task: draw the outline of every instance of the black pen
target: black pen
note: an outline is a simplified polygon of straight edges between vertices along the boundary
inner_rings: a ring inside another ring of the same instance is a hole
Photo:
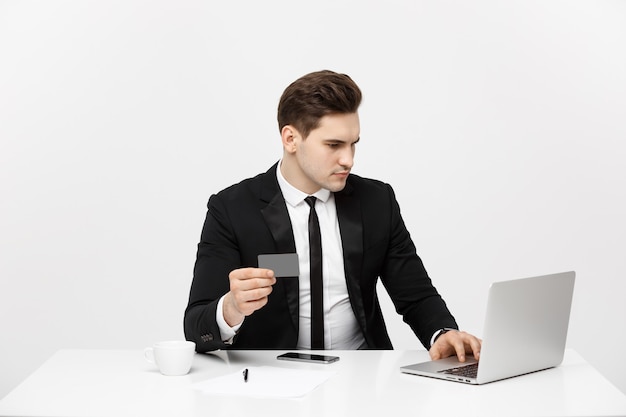
[[[248,383],[248,374],[249,372],[247,368],[243,371],[244,382]]]

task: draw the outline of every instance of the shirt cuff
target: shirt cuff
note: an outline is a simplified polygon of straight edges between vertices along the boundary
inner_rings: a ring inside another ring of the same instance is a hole
[[[232,344],[234,336],[236,335],[240,328],[243,323],[243,321],[237,325],[232,327],[227,324],[224,318],[223,313],[223,308],[224,296],[222,296],[218,302],[216,313],[216,319],[220,332],[222,341],[227,344]]]

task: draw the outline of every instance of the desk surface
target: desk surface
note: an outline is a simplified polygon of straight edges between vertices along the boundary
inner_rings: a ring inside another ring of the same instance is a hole
[[[480,386],[474,386],[404,374],[398,370],[401,366],[429,359],[426,351],[332,351],[342,359],[330,365],[277,361],[274,357],[283,351],[237,351],[196,354],[190,375],[178,377],[163,377],[153,366],[145,361],[141,350],[60,350],[0,402],[0,415],[23,416],[204,416],[211,415],[256,416],[260,415],[287,416],[385,415],[408,412],[412,415],[511,416],[607,416],[626,415],[626,397],[574,351],[568,350],[562,365],[556,368]],[[281,400],[209,395],[192,388],[193,383],[234,372],[246,367],[262,365],[299,369],[332,370],[337,373],[320,386],[302,398]]]

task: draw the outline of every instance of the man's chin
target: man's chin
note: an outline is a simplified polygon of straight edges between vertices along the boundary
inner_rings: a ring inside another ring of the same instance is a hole
[[[341,191],[345,188],[346,184],[346,180],[345,179],[341,181],[334,181],[333,183],[327,184],[326,188],[332,192],[337,192]]]

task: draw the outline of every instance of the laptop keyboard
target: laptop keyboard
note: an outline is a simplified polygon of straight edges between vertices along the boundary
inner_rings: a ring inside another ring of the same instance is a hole
[[[475,363],[461,366],[439,371],[438,372],[452,375],[465,377],[470,378],[476,378],[477,374],[478,366],[478,362]]]

